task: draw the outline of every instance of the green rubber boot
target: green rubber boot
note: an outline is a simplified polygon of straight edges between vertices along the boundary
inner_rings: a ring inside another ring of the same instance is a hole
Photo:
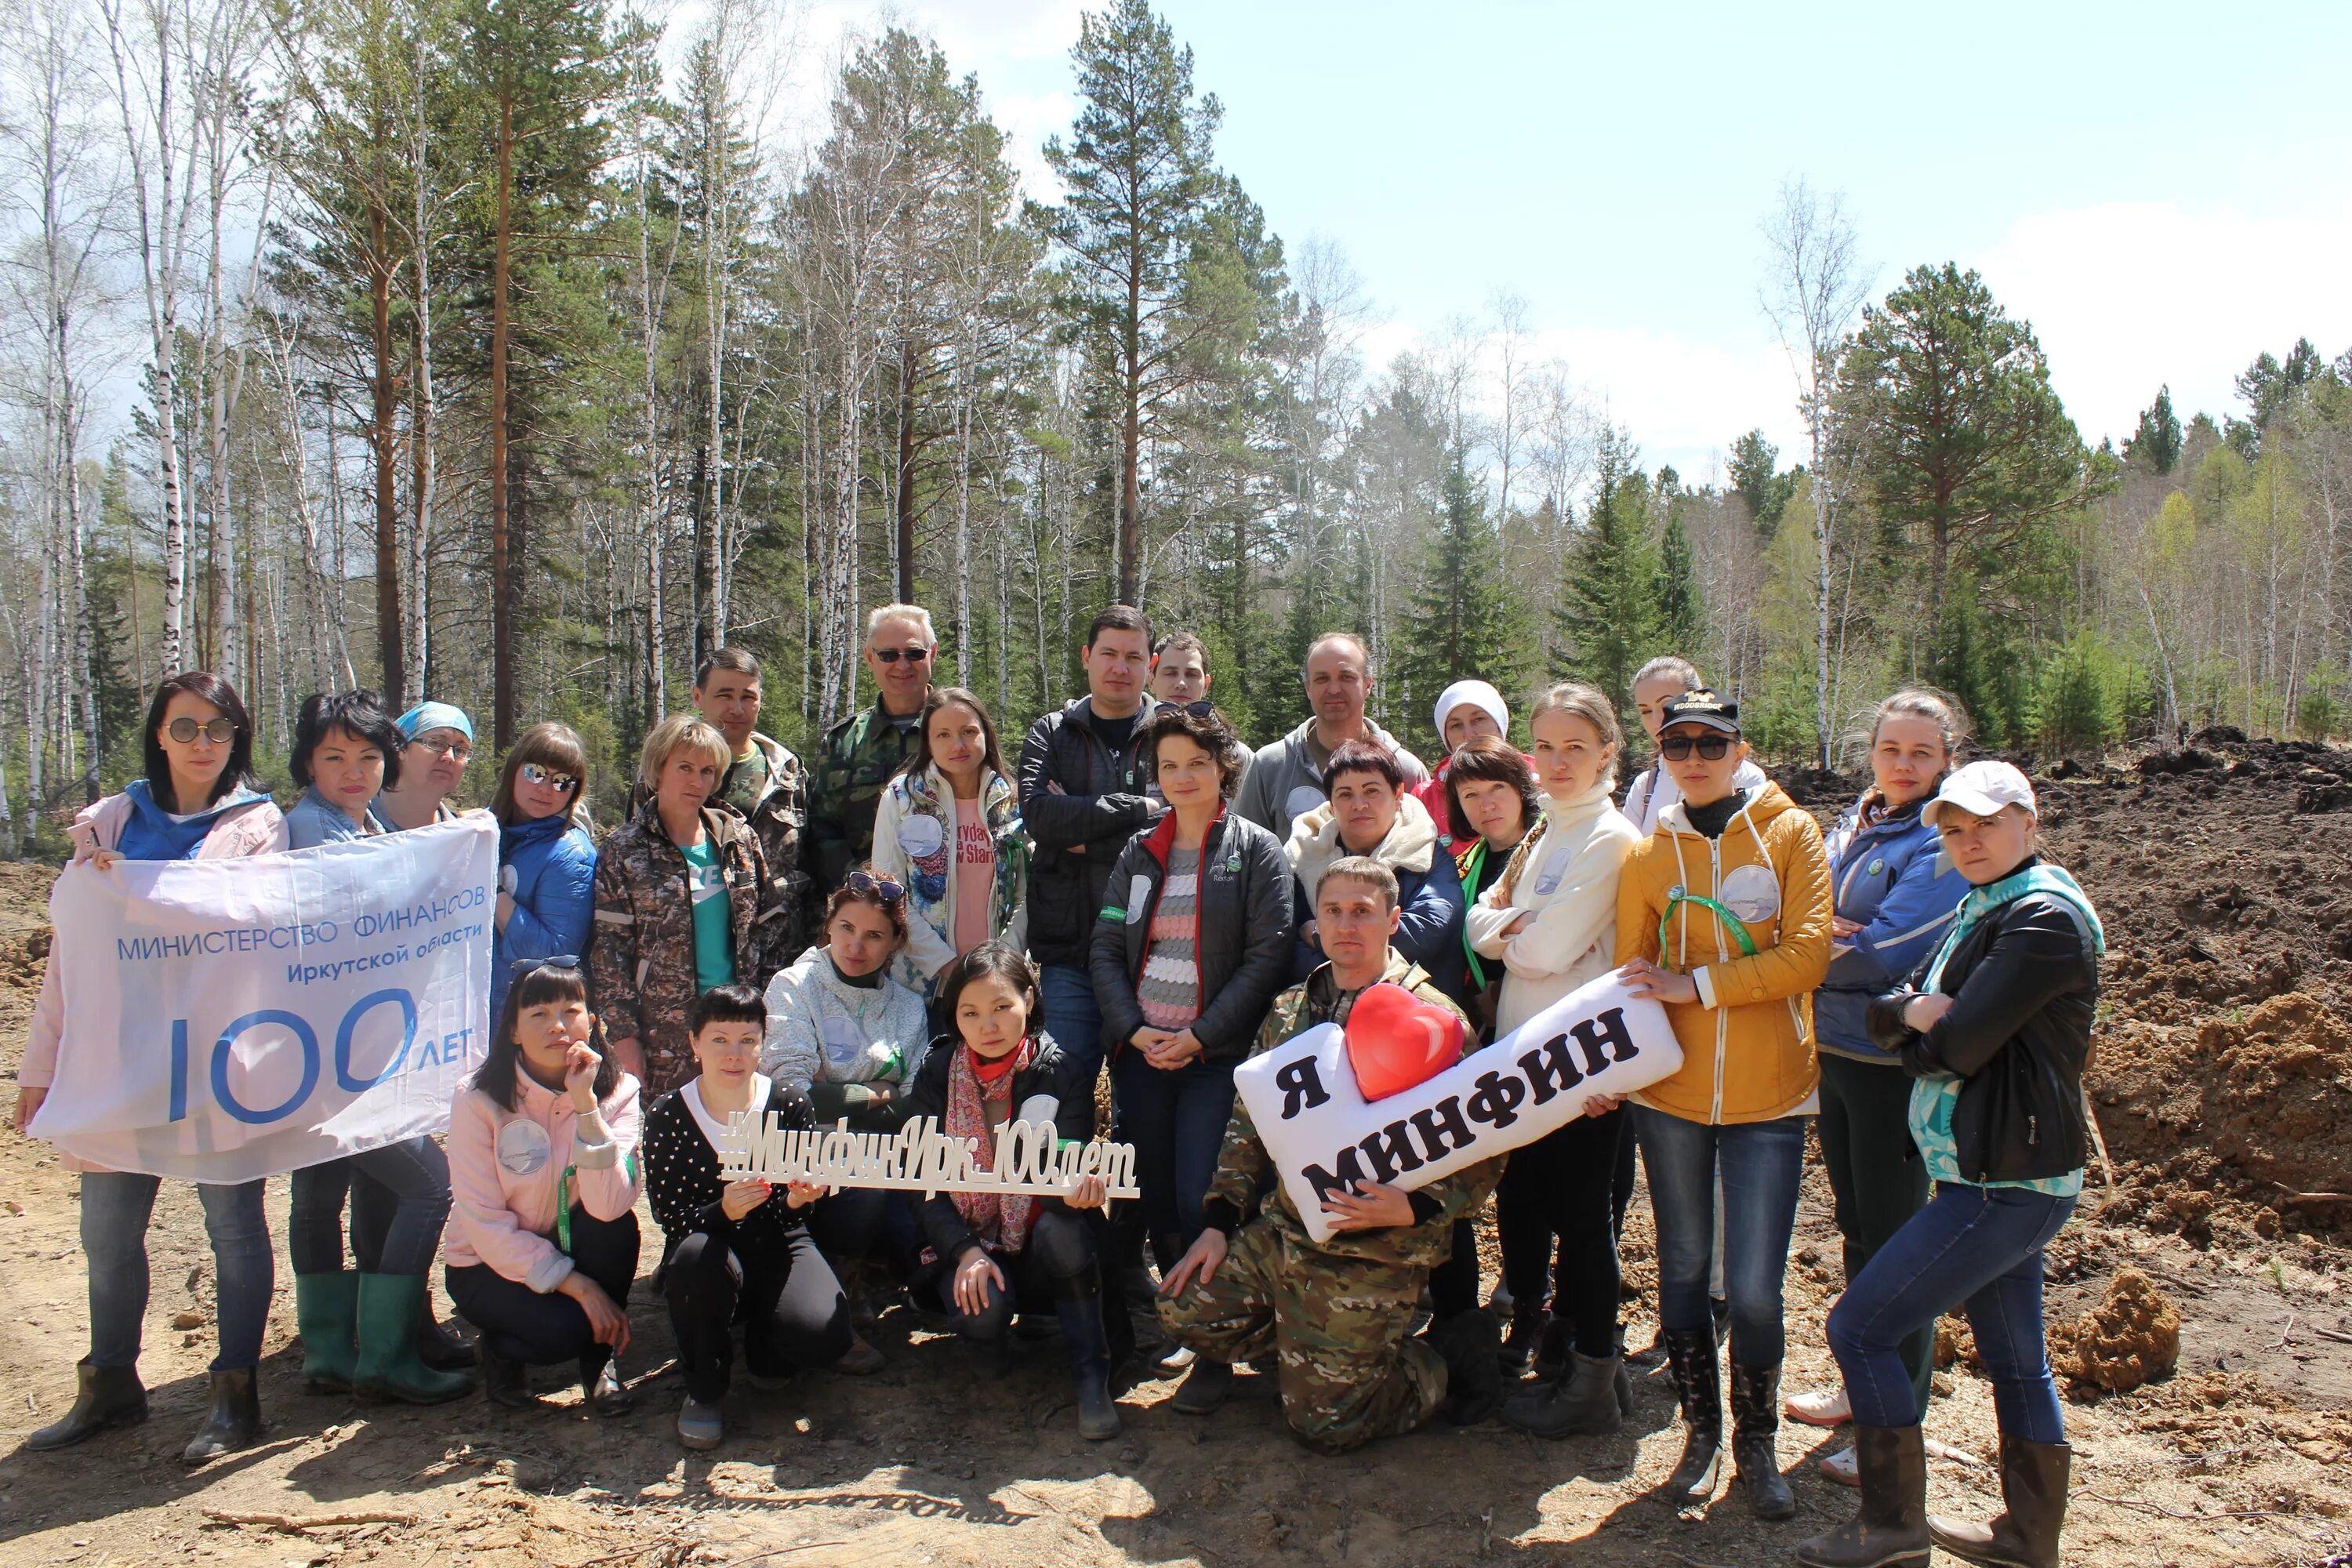
[[[415,1347],[419,1304],[428,1284],[425,1276],[365,1274],[358,1275],[358,1356],[352,1381],[354,1392],[365,1398],[433,1405],[460,1397],[472,1388],[472,1380],[463,1373],[437,1372],[424,1363]]]
[[[304,1354],[302,1373],[304,1392],[315,1394],[347,1394],[352,1393],[356,1359],[359,1276],[346,1269],[330,1273],[295,1276],[298,1329]]]

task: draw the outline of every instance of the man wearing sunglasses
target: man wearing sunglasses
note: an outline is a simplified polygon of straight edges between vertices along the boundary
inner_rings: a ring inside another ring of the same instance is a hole
[[[392,831],[411,830],[458,816],[460,811],[450,804],[469,763],[475,731],[467,715],[456,705],[426,699],[401,715],[394,723],[404,739],[396,784],[386,787],[374,799],[370,810]]]
[[[850,868],[866,863],[871,855],[875,818],[882,791],[918,744],[919,718],[931,685],[938,640],[929,611],[918,605],[891,603],[870,612],[864,658],[877,692],[876,703],[828,729],[813,761],[813,785],[807,816],[807,860],[814,879],[810,900],[812,906],[839,887]]]
[[[786,912],[763,927],[773,938],[758,966],[763,974],[792,962],[803,943],[810,877],[803,866],[803,806],[801,762],[791,751],[756,729],[762,703],[761,672],[758,659],[749,649],[729,646],[705,658],[692,689],[693,706],[727,741],[732,760],[710,802],[730,808],[748,821],[760,843],[776,902]]]

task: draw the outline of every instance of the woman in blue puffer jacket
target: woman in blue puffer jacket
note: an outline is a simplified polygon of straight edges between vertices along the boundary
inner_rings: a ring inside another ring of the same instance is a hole
[[[501,826],[499,884],[490,993],[490,1016],[499,1017],[514,963],[563,955],[583,961],[593,921],[593,881],[597,854],[582,803],[586,788],[586,754],[579,736],[564,724],[550,722],[533,726],[520,735],[507,757],[490,808]]]
[[[1826,838],[1834,900],[1832,960],[1826,983],[1814,993],[1814,1018],[1821,1069],[1819,1133],[1842,1236],[1845,1278],[1851,1283],[1884,1243],[1928,1201],[1930,1185],[1909,1134],[1907,1113],[1910,1082],[1895,1057],[1873,1044],[1864,1016],[1870,1002],[1908,975],[1946,935],[1969,884],[1951,867],[1922,810],[1957,763],[1967,723],[1957,701],[1934,691],[1906,689],[1877,705],[1868,752],[1874,781]],[[1847,1394],[1843,1387],[1792,1395],[1783,1409],[1794,1420],[1832,1427],[1850,1418]],[[1924,1413],[1932,1367],[1932,1331],[1906,1339],[1902,1352]],[[1846,1448],[1822,1461],[1825,1475],[1853,1485],[1853,1451]]]

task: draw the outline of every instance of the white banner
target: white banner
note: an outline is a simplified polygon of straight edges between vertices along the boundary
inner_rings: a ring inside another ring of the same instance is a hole
[[[1411,1190],[1537,1140],[1578,1117],[1591,1096],[1622,1096],[1671,1075],[1681,1068],[1682,1053],[1661,1004],[1633,995],[1613,970],[1577,989],[1497,1041],[1425,1078],[1392,1066],[1399,1057],[1417,1060],[1429,1049],[1409,1013],[1431,1010],[1391,986],[1403,1003],[1367,1008],[1378,986],[1360,998],[1346,1029],[1328,1023],[1307,1030],[1235,1068],[1234,1085],[1305,1226],[1318,1243],[1334,1234],[1321,1203],[1328,1190],[1370,1180]],[[1359,1080],[1370,1068],[1409,1086],[1369,1100]]]
[[[286,853],[227,859],[69,866],[53,888],[51,965],[65,1005],[57,1076],[30,1132],[103,1168],[215,1183],[242,1182],[446,1129],[453,1088],[484,1056],[499,840],[495,819],[479,813],[422,829]]]

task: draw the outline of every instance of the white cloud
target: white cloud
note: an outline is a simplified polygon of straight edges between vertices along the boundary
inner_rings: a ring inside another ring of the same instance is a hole
[[[2242,414],[2231,381],[2262,351],[2282,354],[2302,335],[2330,358],[2352,345],[2352,292],[2344,288],[2345,258],[2352,252],[2352,205],[2263,218],[2227,207],[2193,211],[2169,203],[2099,205],[2025,217],[2014,224],[2002,242],[1973,262],[2010,312],[2031,321],[2050,360],[2053,380],[2088,442],[2126,437],[2160,384],[2168,384],[2179,413]]]

